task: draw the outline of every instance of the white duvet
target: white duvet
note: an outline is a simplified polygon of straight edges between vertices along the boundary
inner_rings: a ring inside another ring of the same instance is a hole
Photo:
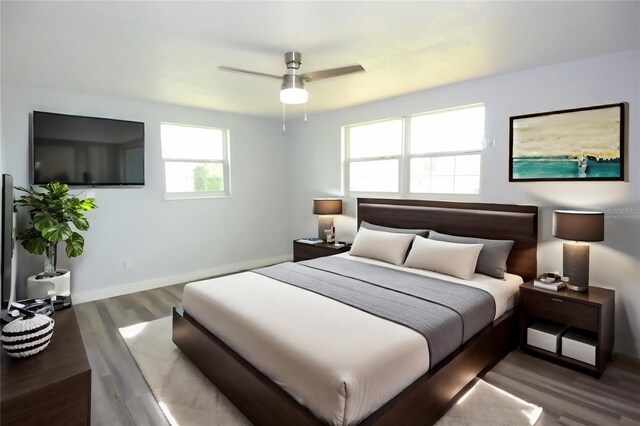
[[[427,371],[429,364],[429,352],[427,342],[419,333],[396,323],[382,319],[328,298],[251,272],[186,284],[183,299],[185,311],[320,418],[332,425],[350,425],[360,421],[379,408]],[[344,253],[339,256],[354,260],[407,271],[484,289],[494,297],[496,304],[496,319],[513,306],[518,289],[523,280],[519,277],[508,273],[504,281],[475,273],[471,282],[436,273],[397,266]]]

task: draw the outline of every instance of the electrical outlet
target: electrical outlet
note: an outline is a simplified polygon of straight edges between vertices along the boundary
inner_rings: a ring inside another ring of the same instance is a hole
[[[132,270],[133,268],[133,264],[132,260],[128,259],[127,259],[125,260],[124,261],[124,270],[127,271]]]

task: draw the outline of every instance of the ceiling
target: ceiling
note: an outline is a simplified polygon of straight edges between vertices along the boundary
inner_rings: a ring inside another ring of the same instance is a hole
[[[310,113],[336,109],[466,80],[640,48],[640,2],[326,2],[1,2],[1,58],[2,83],[77,91],[273,117],[281,115],[278,80],[217,71],[220,64],[275,74],[285,73],[283,54],[290,49],[302,52],[302,73],[360,62],[368,72],[308,83]],[[290,106],[287,113],[301,113],[303,106]]]

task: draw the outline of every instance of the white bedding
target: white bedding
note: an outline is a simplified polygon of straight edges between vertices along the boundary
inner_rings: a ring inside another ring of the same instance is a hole
[[[311,292],[250,272],[246,272],[224,277],[191,283],[185,286],[183,299],[185,311],[320,418],[332,425],[350,425],[358,422],[383,405],[429,369],[429,350],[425,339],[415,331]],[[344,253],[339,256],[358,261],[399,269],[484,289],[492,295],[496,302],[496,319],[513,306],[521,278],[508,273],[505,281],[475,273],[471,282],[436,273],[397,266]]]

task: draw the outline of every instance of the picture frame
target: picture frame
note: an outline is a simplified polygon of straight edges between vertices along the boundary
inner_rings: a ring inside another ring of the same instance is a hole
[[[610,104],[524,115],[510,117],[509,182],[537,181],[621,181],[625,179],[625,103]]]

